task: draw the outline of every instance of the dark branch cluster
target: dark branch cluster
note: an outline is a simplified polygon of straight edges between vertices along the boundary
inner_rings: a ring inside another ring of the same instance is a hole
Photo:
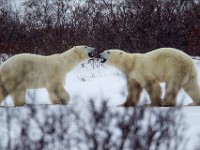
[[[187,146],[186,126],[180,109],[174,108],[167,108],[163,109],[157,108],[148,108],[138,107],[125,109],[123,108],[112,108],[108,107],[107,102],[104,100],[100,106],[96,106],[92,99],[85,110],[80,110],[78,105],[74,106],[28,106],[22,109],[8,109],[10,108],[1,109],[1,122],[5,122],[3,116],[7,115],[6,127],[8,128],[3,131],[7,132],[7,136],[3,135],[0,135],[8,140],[6,141],[2,140],[0,143],[0,147],[2,150],[6,149],[15,150],[22,149],[26,150],[39,149],[43,150],[50,149],[73,149],[108,150],[112,149],[121,150],[127,149],[128,150],[138,150],[142,149],[146,150],[157,149],[162,149],[181,150],[186,149]]]
[[[14,7],[8,2],[5,0],[1,0],[0,3],[1,6],[0,11],[0,46],[1,52],[5,52],[13,54],[18,53],[25,52],[45,54],[46,55],[59,52],[63,52],[72,46],[82,44],[95,46],[100,51],[105,49],[116,48],[126,50],[132,52],[146,52],[161,47],[172,47],[180,49],[191,55],[199,55],[200,23],[200,0],[169,0],[165,1],[161,0],[127,0],[123,1],[105,0],[88,0],[77,2],[70,0],[33,0],[24,2],[21,10]]]

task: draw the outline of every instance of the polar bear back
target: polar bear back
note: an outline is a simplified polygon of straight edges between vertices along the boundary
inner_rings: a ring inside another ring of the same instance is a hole
[[[56,78],[64,78],[65,74],[61,72],[62,70],[63,69],[59,69],[59,66],[56,61],[58,56],[54,55],[48,57],[39,55],[31,54],[21,54],[12,57],[5,62],[5,63],[1,65],[0,70],[0,72],[2,76],[2,80],[3,82],[7,82],[11,80],[17,80],[17,81],[21,86],[25,86],[27,88],[41,88],[46,87],[46,84],[48,80],[53,80]],[[49,60],[53,59],[52,60],[52,61]]]
[[[185,82],[192,76],[194,76],[197,74],[196,71],[195,66],[192,60],[192,58],[179,50],[170,48],[161,48],[156,50],[155,50],[142,55],[142,57],[139,57],[137,61],[136,66],[137,69],[133,69],[141,72],[139,74],[140,74],[148,76],[156,77],[160,82],[171,80],[171,77],[175,79],[181,77],[179,78],[184,78]],[[145,71],[145,73],[141,73],[144,71]]]

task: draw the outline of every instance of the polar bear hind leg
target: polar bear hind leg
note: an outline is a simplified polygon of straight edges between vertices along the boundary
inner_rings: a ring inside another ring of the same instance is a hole
[[[5,89],[3,85],[2,79],[0,75],[0,105],[2,101],[7,97],[8,93]]]
[[[194,103],[188,105],[200,105],[200,88],[198,83],[198,79],[196,75],[195,77],[191,78],[183,87],[183,88],[188,95],[192,98],[193,102]]]
[[[1,84],[0,87],[0,105],[1,103],[7,96],[8,95],[7,92]]]
[[[3,79],[5,80],[3,86],[4,90],[7,91],[6,96],[9,95],[11,95],[12,98],[15,106],[23,106],[25,103],[25,98],[26,88],[24,88],[24,84],[22,79],[20,78],[18,79],[13,77],[7,76]]]
[[[67,104],[70,98],[69,94],[68,93],[64,88],[65,87],[59,86],[53,86],[49,88],[47,88],[47,89],[49,96],[53,104],[60,104],[64,105]]]

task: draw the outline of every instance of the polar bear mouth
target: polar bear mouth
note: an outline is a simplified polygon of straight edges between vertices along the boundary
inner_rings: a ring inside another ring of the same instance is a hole
[[[101,63],[105,63],[106,61],[106,59],[101,57],[100,60]]]
[[[96,56],[97,52],[95,49],[94,51],[93,51],[89,53],[88,52],[88,56],[92,58]]]
[[[95,54],[91,52],[87,54],[89,55],[88,56],[92,58],[96,55]]]

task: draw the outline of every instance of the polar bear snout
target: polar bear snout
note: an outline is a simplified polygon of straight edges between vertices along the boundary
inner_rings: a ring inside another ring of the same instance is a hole
[[[96,56],[97,54],[97,50],[94,48],[92,48],[90,52],[89,51],[88,56],[92,58]]]
[[[97,58],[99,58],[101,63],[105,63],[107,59],[104,57],[103,57],[102,53],[98,55]]]
[[[105,63],[106,61],[106,59],[104,58],[102,58],[100,59],[101,63]]]

